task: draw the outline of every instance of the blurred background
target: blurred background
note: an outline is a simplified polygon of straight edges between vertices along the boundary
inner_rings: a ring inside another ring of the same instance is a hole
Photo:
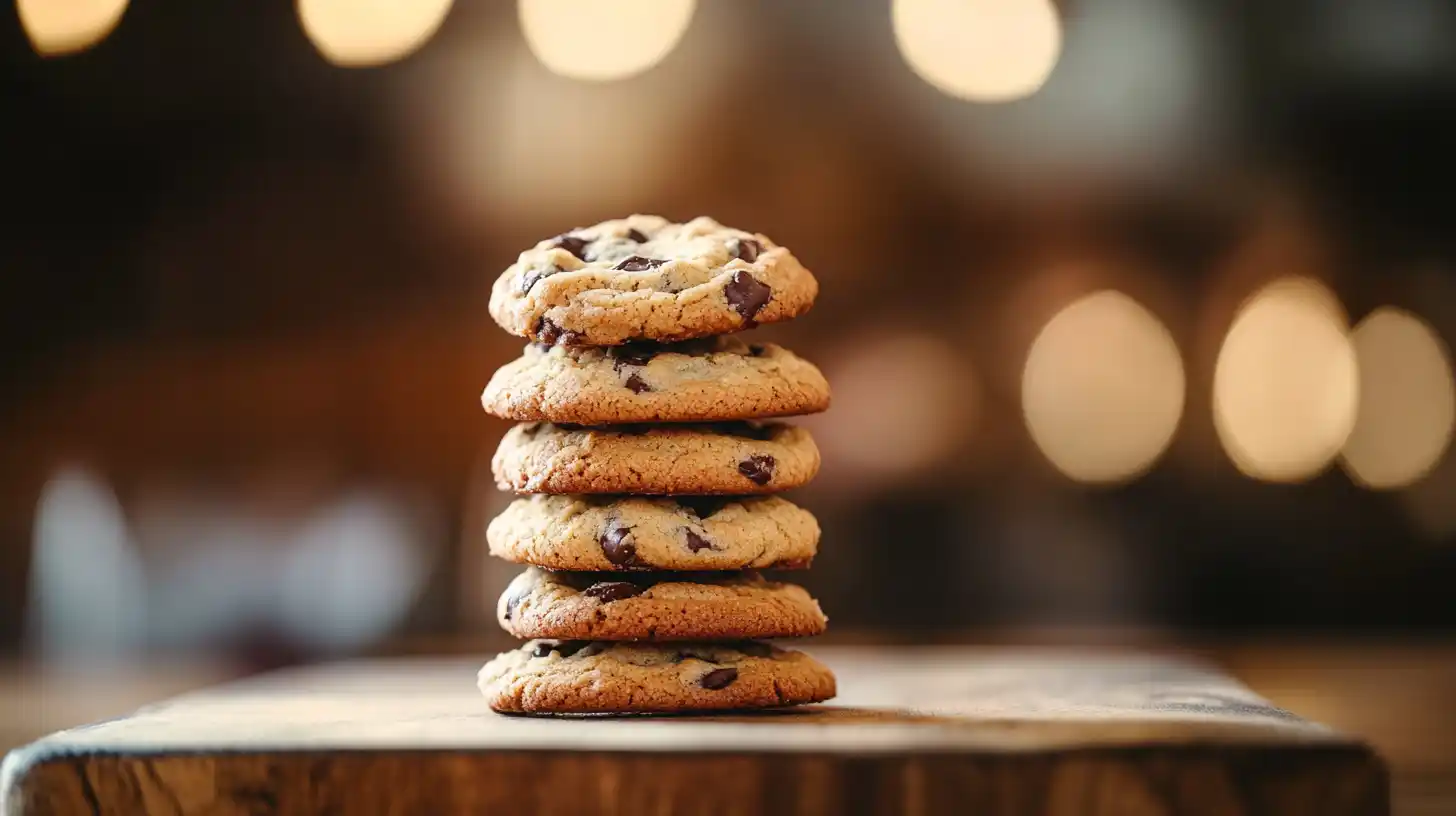
[[[1456,791],[1445,762],[1456,762],[1456,461],[1448,452],[1456,406],[1449,342],[1456,336],[1456,154],[1456,7],[1440,0],[629,0],[623,2],[422,0],[172,3],[143,0],[20,0],[0,17],[0,161],[11,202],[0,228],[0,646],[12,710],[0,712],[0,747],[163,690],[270,666],[362,653],[495,650],[508,642],[493,624],[493,600],[516,569],[484,557],[484,523],[508,502],[488,479],[488,459],[506,425],[483,415],[477,396],[492,371],[521,350],[485,313],[490,284],[520,251],[546,236],[631,212],[713,217],[786,244],[821,280],[822,297],[807,319],[756,331],[819,363],[835,387],[835,409],[810,420],[826,461],[819,480],[793,496],[821,518],[824,552],[804,579],[834,620],[830,641],[1118,641],[1210,650],[1278,703],[1376,736],[1403,764],[1406,807]],[[111,696],[94,693],[100,664]]]

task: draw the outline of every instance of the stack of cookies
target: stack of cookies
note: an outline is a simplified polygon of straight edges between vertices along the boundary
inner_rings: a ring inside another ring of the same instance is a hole
[[[746,342],[730,333],[806,313],[817,294],[817,281],[787,250],[760,236],[699,218],[682,225],[651,216],[633,216],[567,232],[524,252],[494,285],[490,313],[506,331],[531,339],[521,358],[497,370],[481,398],[488,413],[520,422],[504,437],[492,463],[498,486],[521,495],[487,529],[491,554],[527,566],[500,598],[496,614],[503,629],[530,642],[489,662],[479,673],[479,686],[496,711],[547,714],[664,712],[761,708],[821,701],[836,693],[833,673],[806,654],[765,643],[764,639],[816,635],[827,625],[817,602],[800,586],[766,579],[758,570],[808,568],[817,550],[819,528],[812,514],[773,494],[808,483],[818,471],[819,453],[807,431],[768,418],[823,411],[831,399],[827,382],[814,366],[775,344]]]

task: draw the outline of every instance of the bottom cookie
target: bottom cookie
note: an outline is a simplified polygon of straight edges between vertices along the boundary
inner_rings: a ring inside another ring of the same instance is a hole
[[[767,708],[817,702],[831,698],[837,693],[834,674],[806,653],[778,648],[759,641],[653,644],[625,642],[536,640],[496,657],[481,669],[477,681],[491,708],[501,712],[551,714],[656,713]]]

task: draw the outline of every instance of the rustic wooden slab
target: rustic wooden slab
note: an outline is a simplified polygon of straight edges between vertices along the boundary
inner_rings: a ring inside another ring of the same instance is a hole
[[[1271,706],[1243,687],[1207,667],[1165,659],[1089,652],[952,649],[814,649],[840,675],[841,696],[831,705],[759,715],[553,719],[506,717],[489,712],[474,687],[475,661],[365,661],[278,673],[177,698],[123,718],[58,733],[10,754],[5,760],[0,797],[4,814],[99,813],[676,813],[940,813],[1141,816],[1145,814],[1258,814],[1339,816],[1387,813],[1388,785],[1381,761],[1360,742]]]

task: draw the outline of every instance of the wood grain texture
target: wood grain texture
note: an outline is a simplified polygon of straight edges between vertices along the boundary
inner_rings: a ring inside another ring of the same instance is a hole
[[[53,735],[6,757],[2,794],[5,814],[504,813],[974,813],[989,816],[1262,816],[1377,816],[1388,812],[1386,771],[1371,751],[1356,741],[1272,708],[1241,687],[1200,667],[1134,657],[929,650],[822,650],[816,652],[840,672],[846,706],[815,706],[792,713],[708,717],[540,719],[498,716],[486,710],[469,683],[472,664],[433,661],[355,664],[279,674],[177,699],[126,718]]]

